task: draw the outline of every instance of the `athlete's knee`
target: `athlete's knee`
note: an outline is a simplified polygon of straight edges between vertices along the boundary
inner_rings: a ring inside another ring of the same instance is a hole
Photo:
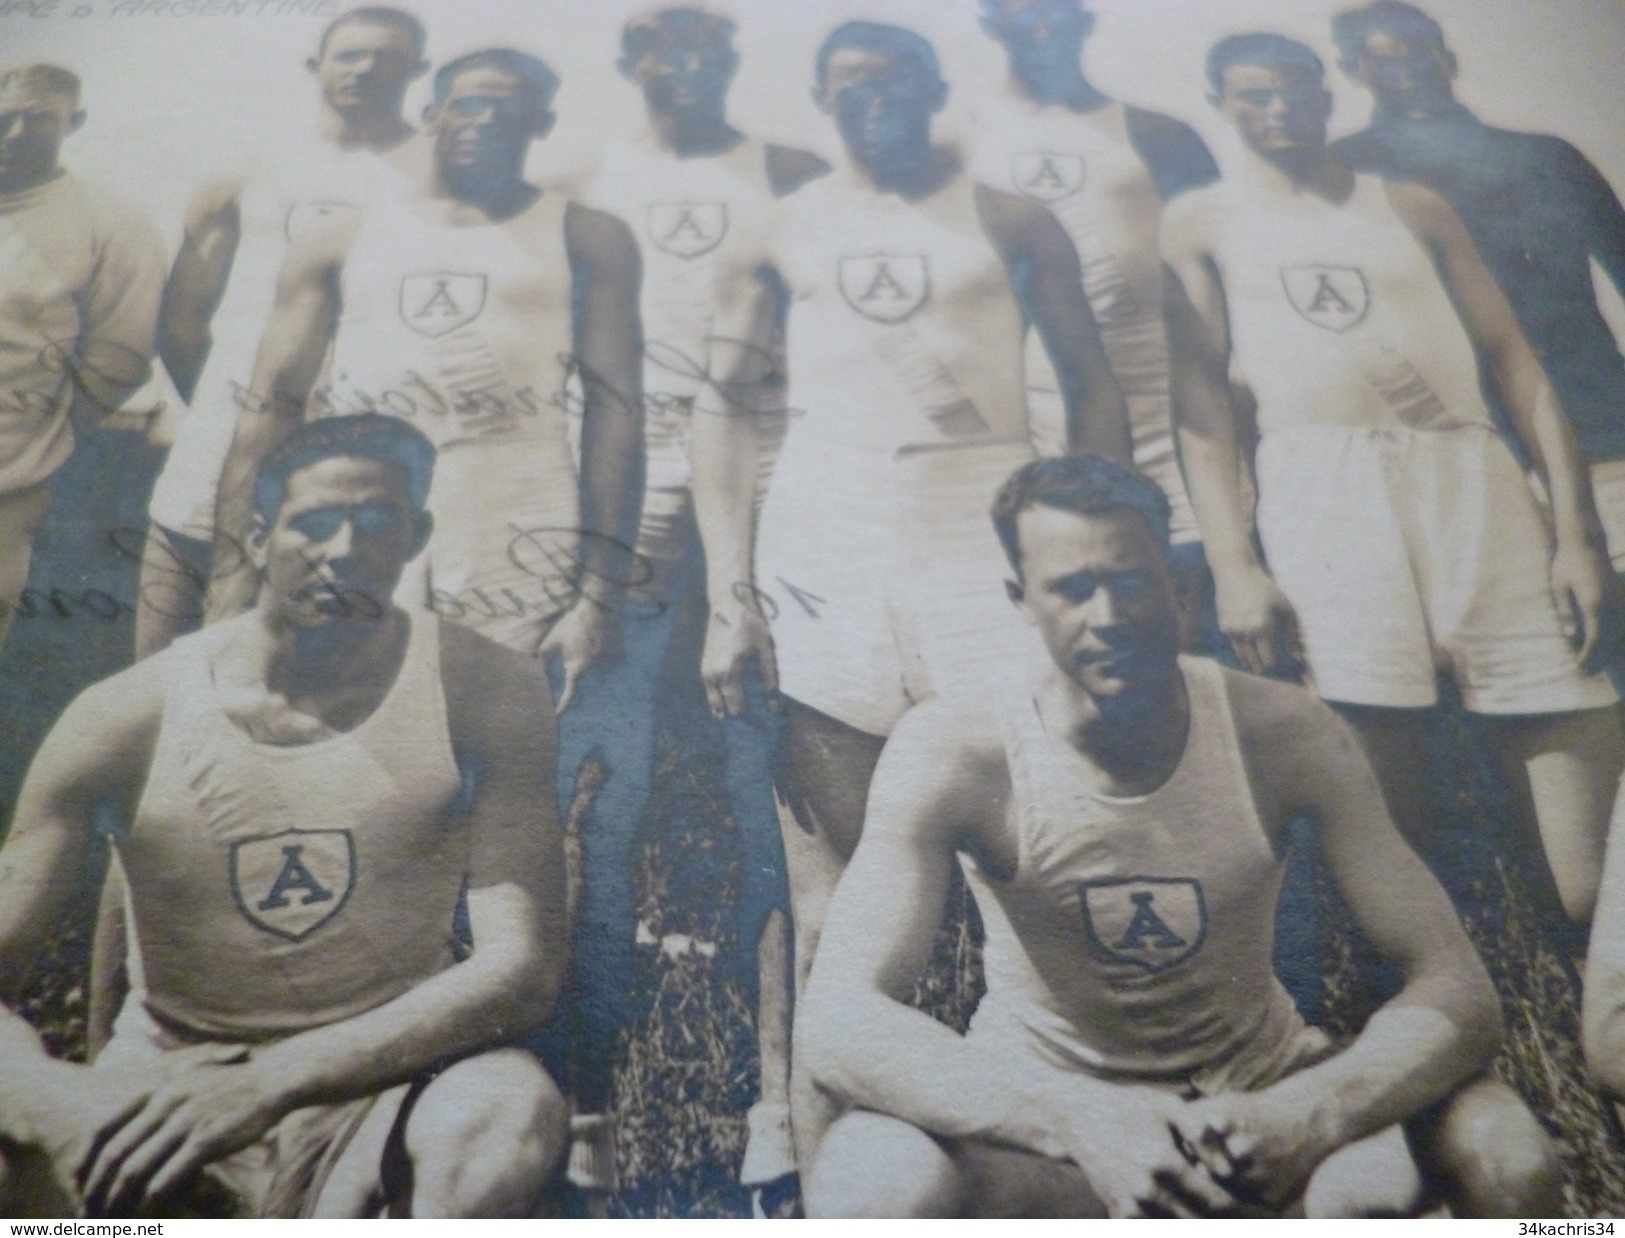
[[[412,1213],[419,1217],[525,1216],[559,1168],[568,1145],[568,1105],[547,1072],[533,1056],[519,1049],[502,1049],[464,1060],[442,1073],[420,1096],[407,1122],[404,1139],[413,1170]]]
[[[824,1135],[803,1190],[808,1217],[825,1218],[949,1217],[957,1214],[960,1201],[959,1175],[951,1158],[934,1139],[899,1119],[859,1110],[841,1117]]]
[[[1423,1201],[1423,1185],[1401,1129],[1392,1126],[1378,1134],[1343,1147],[1323,1162],[1311,1179],[1304,1197],[1305,1215],[1310,1219],[1398,1217],[1415,1216]]]
[[[1479,1079],[1456,1093],[1419,1132],[1413,1132],[1419,1157],[1456,1215],[1473,1217],[1556,1216],[1562,1207],[1562,1174],[1555,1147],[1527,1105],[1510,1087],[1496,1080]]]

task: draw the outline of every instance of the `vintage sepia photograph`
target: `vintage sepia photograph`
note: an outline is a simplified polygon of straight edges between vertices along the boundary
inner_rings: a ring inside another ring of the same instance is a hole
[[[38,1218],[1616,1217],[1625,1207],[1625,130],[1618,111],[1625,3],[1595,0],[0,0],[0,1216]]]

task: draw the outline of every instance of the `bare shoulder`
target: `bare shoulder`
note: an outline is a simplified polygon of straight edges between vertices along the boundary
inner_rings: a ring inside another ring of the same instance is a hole
[[[144,776],[161,726],[170,685],[174,680],[181,653],[173,646],[84,689],[69,706],[48,734],[41,756],[73,768],[105,774],[109,783],[130,776]]]
[[[1394,210],[1413,230],[1432,235],[1442,227],[1453,227],[1458,223],[1454,212],[1447,202],[1435,191],[1413,181],[1383,179],[1381,183],[1387,200]]]
[[[783,197],[798,190],[804,185],[829,173],[833,169],[828,162],[815,154],[796,148],[767,143],[764,150],[765,172],[771,193],[776,197]]]
[[[1164,208],[1161,234],[1164,254],[1206,249],[1214,220],[1220,217],[1225,209],[1226,189],[1220,182],[1188,190],[1171,199]]]
[[[998,229],[1012,235],[1024,232],[1031,234],[1054,222],[1048,210],[1039,203],[1022,195],[1000,189],[978,180],[975,184],[975,198],[978,212],[986,228],[991,232]]]
[[[1321,795],[1336,792],[1337,771],[1351,761],[1363,762],[1364,757],[1352,730],[1328,705],[1302,686],[1226,669],[1223,674],[1239,741],[1255,792],[1261,804],[1273,804],[1286,813],[1312,807]]]
[[[481,745],[507,734],[552,733],[553,711],[551,694],[539,661],[502,645],[458,622],[438,621],[442,682],[454,744],[473,742]]]
[[[572,200],[565,208],[564,227],[567,246],[573,259],[605,263],[637,259],[636,241],[628,225],[614,214]]]
[[[934,826],[950,829],[954,836],[980,826],[990,808],[1002,805],[1010,782],[1001,734],[994,711],[984,703],[936,697],[911,708],[896,725],[882,754],[876,785],[884,785],[892,796],[912,800],[905,815],[912,819],[929,818]]]

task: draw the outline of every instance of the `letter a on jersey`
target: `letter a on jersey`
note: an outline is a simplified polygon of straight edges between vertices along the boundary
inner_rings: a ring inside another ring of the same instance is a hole
[[[1202,946],[1207,932],[1206,909],[1200,883],[1191,878],[1131,877],[1083,882],[1079,887],[1081,908],[1086,930],[1093,946],[1110,959],[1152,972],[1164,971],[1192,957]]]
[[[1281,276],[1288,298],[1299,314],[1314,325],[1336,332],[1343,332],[1359,324],[1365,317],[1369,308],[1369,290],[1363,272],[1357,268],[1309,265],[1281,268]]]
[[[353,838],[348,830],[289,830],[272,835],[245,839],[231,844],[230,877],[233,899],[243,915],[261,929],[291,941],[301,941],[331,919],[345,903],[354,885],[356,864]]]
[[[839,262],[839,285],[844,298],[851,307],[864,316],[883,323],[896,323],[907,319],[929,299],[930,291],[929,269],[925,255],[892,255],[880,253],[865,257],[842,257]]]
[[[1085,165],[1082,157],[1051,152],[1027,152],[1015,155],[1012,166],[1012,177],[1015,188],[1024,195],[1044,203],[1052,203],[1069,197],[1081,189],[1085,181]]]
[[[406,324],[414,330],[432,337],[444,335],[474,320],[482,310],[486,299],[487,281],[485,274],[438,273],[406,276],[402,280],[400,294],[400,313]]]
[[[716,248],[726,234],[728,227],[728,214],[726,203],[655,203],[649,207],[647,222],[649,240],[660,250],[687,259],[698,257]]]

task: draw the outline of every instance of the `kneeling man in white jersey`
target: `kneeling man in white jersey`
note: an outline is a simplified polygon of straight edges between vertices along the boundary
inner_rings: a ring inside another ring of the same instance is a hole
[[[1589,921],[1625,748],[1614,690],[1602,670],[1616,634],[1617,590],[1581,454],[1539,361],[1460,220],[1432,190],[1352,173],[1328,157],[1325,141],[1332,100],[1313,50],[1276,34],[1243,34],[1219,42],[1208,57],[1213,102],[1235,126],[1245,148],[1222,182],[1181,196],[1166,213],[1161,245],[1172,275],[1168,305],[1174,397],[1186,477],[1215,575],[1220,622],[1250,669],[1278,668],[1296,661],[1299,638],[1315,688],[1356,727],[1403,829],[1420,848],[1438,828],[1427,794],[1427,733],[1439,674],[1450,676],[1515,787],[1526,787],[1565,912],[1580,924]],[[1240,483],[1243,469],[1228,380],[1232,348],[1257,397],[1256,518]],[[1480,377],[1492,384],[1550,502],[1546,515],[1487,408]]]
[[[229,1191],[241,1216],[527,1215],[566,1147],[567,1109],[544,1069],[513,1042],[543,1021],[560,986],[567,954],[562,848],[551,805],[555,726],[536,663],[465,629],[388,603],[405,565],[427,542],[433,449],[418,431],[391,417],[361,416],[304,425],[267,457],[256,478],[252,559],[263,584],[253,611],[190,636],[84,693],[63,715],[34,760],[0,859],[0,994],[14,1011],[20,985],[78,880],[97,829],[113,817],[135,943],[132,992],[93,1067],[53,1060],[21,1016],[0,1008],[0,1213],[38,1215],[183,1210],[203,1187]]]
[[[1165,498],[1152,483],[1098,457],[1044,460],[1022,467],[997,495],[993,519],[1016,573],[1008,592],[1047,650],[1044,666],[984,702],[928,701],[900,721],[876,770],[862,840],[831,905],[797,1033],[799,1049],[820,1087],[855,1108],[830,1128],[807,1187],[810,1215],[1395,1215],[1443,1201],[1458,1215],[1553,1215],[1562,1202],[1554,1152],[1530,1111],[1486,1070],[1500,1037],[1495,992],[1441,889],[1399,836],[1353,733],[1304,690],[1179,654]],[[1403,976],[1403,988],[1341,1049],[1303,1021],[1272,970],[1275,919],[1291,819],[1313,817],[1329,865],[1363,930]],[[929,957],[957,859],[985,922],[986,993],[963,1037],[905,1003]]]

